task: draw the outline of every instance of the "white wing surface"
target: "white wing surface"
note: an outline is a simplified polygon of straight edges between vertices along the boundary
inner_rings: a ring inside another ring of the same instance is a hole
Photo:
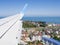
[[[22,21],[21,20],[24,14],[25,9],[27,6],[27,4],[26,4],[23,9],[20,13],[13,16],[8,17],[1,19],[0,20],[0,45],[16,45],[20,42],[19,41],[21,35],[22,27]]]

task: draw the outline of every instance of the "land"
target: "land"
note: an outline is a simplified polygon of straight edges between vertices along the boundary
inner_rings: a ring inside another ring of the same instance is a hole
[[[42,37],[47,36],[45,37],[56,39],[54,40],[60,41],[60,24],[55,24],[43,22],[36,22],[28,21],[24,21],[23,24],[22,36],[21,40],[22,40],[28,44],[29,45],[44,45],[43,40],[42,42]]]

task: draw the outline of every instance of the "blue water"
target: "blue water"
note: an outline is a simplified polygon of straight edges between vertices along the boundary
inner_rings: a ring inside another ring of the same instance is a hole
[[[31,21],[41,21],[49,23],[53,23],[60,24],[60,17],[28,17],[24,16],[22,19],[22,20]],[[0,17],[0,18],[4,18],[5,17]]]
[[[49,23],[53,23],[60,24],[60,17],[23,17],[22,20],[33,21],[41,21]]]

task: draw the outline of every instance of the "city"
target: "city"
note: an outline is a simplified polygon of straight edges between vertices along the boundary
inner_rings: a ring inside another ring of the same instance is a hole
[[[43,22],[39,22],[27,21],[23,21],[23,27],[21,39],[22,40],[24,41],[26,45],[52,45],[50,44],[54,45],[58,45],[56,44],[55,43],[58,42],[60,42],[60,25],[58,24],[52,24],[51,22],[51,24]],[[42,39],[46,38],[44,37],[49,38],[47,40],[51,38],[53,39],[52,42],[55,41],[57,41],[54,43],[53,43],[49,42],[48,43]],[[59,43],[59,44],[60,44],[60,43]]]

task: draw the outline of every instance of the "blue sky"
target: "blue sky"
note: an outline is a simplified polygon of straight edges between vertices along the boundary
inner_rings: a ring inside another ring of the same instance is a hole
[[[26,2],[28,5],[28,6],[25,13],[25,16],[60,16],[60,0],[0,0],[0,17],[3,16],[7,16],[14,15],[20,12],[23,8]]]

